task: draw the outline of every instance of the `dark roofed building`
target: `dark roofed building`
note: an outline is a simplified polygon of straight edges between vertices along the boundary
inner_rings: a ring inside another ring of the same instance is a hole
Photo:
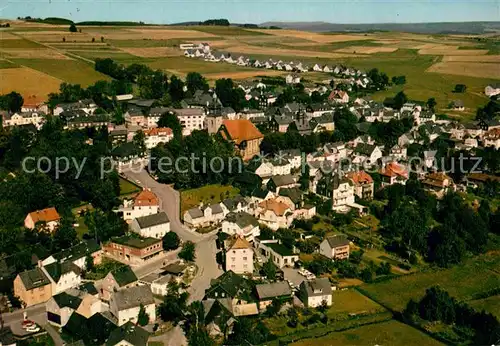
[[[292,296],[292,291],[290,286],[287,281],[282,281],[273,283],[256,285],[256,293],[259,300],[259,307],[261,310],[266,308],[268,305],[272,304],[273,300],[277,299],[283,302],[291,300]]]
[[[170,231],[170,222],[168,217],[165,212],[162,212],[140,217],[133,220],[131,225],[131,229],[143,237],[150,237],[158,239],[161,239],[166,233]]]
[[[131,322],[127,322],[127,323],[113,331],[106,342],[105,346],[120,346],[125,344],[129,345],[138,346],[147,346],[150,335],[148,331],[135,324]]]

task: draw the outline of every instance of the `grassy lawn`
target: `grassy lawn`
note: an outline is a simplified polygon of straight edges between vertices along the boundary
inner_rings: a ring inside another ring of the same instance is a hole
[[[338,291],[334,291],[332,297],[332,305],[327,312],[328,317],[331,319],[338,319],[339,315],[358,314],[372,314],[386,310],[377,303],[366,297],[353,288],[348,290]]]
[[[259,71],[259,70],[250,68],[240,67],[232,64],[222,63],[206,62],[200,59],[187,58],[182,56],[183,57],[177,57],[159,58],[151,62],[147,63],[152,69],[163,69],[173,71],[178,71],[179,73],[198,72],[202,74],[207,73],[234,72],[254,71],[257,76]]]
[[[88,226],[86,225],[84,220],[85,220],[84,216],[80,216],[80,211],[85,209],[89,211],[95,210],[91,204],[86,204],[72,209],[72,212],[75,218],[75,222],[79,225],[75,228],[79,239],[82,239],[84,234],[88,233]]]
[[[109,272],[121,267],[125,266],[125,264],[118,262],[108,258],[103,258],[102,263],[98,265],[95,266],[92,272],[89,272],[85,273],[85,279],[94,280],[100,280],[104,278]]]
[[[478,300],[470,301],[468,303],[470,306],[479,311],[484,310],[491,313],[500,319],[500,295],[496,295],[487,298]]]
[[[94,70],[94,67],[87,63],[79,60],[67,60],[45,59],[15,59],[14,61],[20,64],[42,72],[70,83],[76,84],[80,84],[85,87],[92,84],[100,80],[109,80],[111,78]]]
[[[121,177],[119,178],[120,188],[120,196],[128,195],[131,194],[136,193],[141,191],[140,187],[134,183]]]
[[[163,342],[159,341],[151,341],[150,343],[149,341],[147,345],[150,346],[163,346],[164,344]]]
[[[395,310],[402,311],[411,298],[418,299],[424,295],[426,289],[434,285],[439,285],[444,289],[448,291],[450,295],[458,299],[466,301],[472,299],[473,295],[482,292],[486,292],[491,290],[500,286],[500,273],[493,270],[498,270],[500,264],[500,257],[498,254],[484,255],[469,260],[464,264],[447,269],[435,269],[410,275],[400,277],[387,281],[362,286],[362,290],[375,300]]]
[[[239,190],[231,186],[213,185],[209,185],[196,189],[186,190],[181,192],[181,213],[197,206],[202,202],[206,205],[209,204],[213,204],[221,202],[221,200],[232,197],[238,194]]]
[[[323,346],[366,345],[424,345],[428,346],[435,345],[442,345],[441,343],[414,328],[394,320],[365,326],[345,331],[331,333],[324,337],[304,340],[291,344],[297,346]]]

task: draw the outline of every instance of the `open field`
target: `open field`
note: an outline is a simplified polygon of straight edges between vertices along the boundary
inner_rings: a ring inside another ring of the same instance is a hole
[[[66,56],[55,50],[47,48],[25,49],[27,48],[0,48],[0,57],[10,59],[59,59],[57,60],[66,59],[71,59]]]
[[[258,29],[253,29],[249,31],[252,31],[272,35],[298,38],[320,43],[340,42],[347,41],[361,40],[365,39],[368,40],[372,38],[369,36],[364,36],[364,34],[357,35],[351,34],[323,34],[293,30],[280,30]]]
[[[362,290],[375,300],[390,308],[401,312],[411,298],[418,299],[424,295],[426,289],[434,285],[438,285],[449,292],[455,298],[466,301],[472,299],[473,295],[500,287],[500,274],[492,270],[500,267],[500,256],[498,255],[483,255],[470,260],[465,264],[448,269],[432,270],[404,276],[378,283],[370,284],[363,286]]]
[[[351,46],[353,47],[348,47],[335,50],[335,52],[345,53],[360,54],[365,54],[384,53],[390,53],[395,51],[399,48],[393,47],[380,47],[360,46]]]
[[[466,76],[488,78],[495,78],[500,79],[500,68],[498,64],[491,63],[475,62],[440,62],[431,66],[427,71],[428,72]]]
[[[0,69],[14,68],[19,67],[19,66],[9,61],[2,59],[0,59]]]
[[[25,49],[42,48],[42,46],[34,42],[27,40],[21,39],[18,37],[15,38],[17,39],[0,40],[0,49],[12,48],[21,49]]]
[[[500,55],[492,55],[470,56],[465,56],[447,55],[443,57],[442,62],[481,62],[500,63]]]
[[[79,84],[83,86],[87,86],[94,83],[99,80],[109,80],[109,77],[94,70],[92,66],[82,61],[76,60],[65,60],[63,64],[58,60],[40,59],[15,59],[14,61],[20,64],[45,73],[49,75],[70,83]]]
[[[424,345],[428,346],[437,345],[442,345],[441,343],[421,332],[411,327],[399,322],[392,320],[375,324],[363,326],[345,331],[341,332],[333,332],[324,337],[311,339],[307,339],[291,344],[295,346],[337,346],[357,345],[361,346],[368,345]]]
[[[208,80],[215,80],[223,78],[230,78],[236,80],[242,80],[258,76],[275,76],[284,75],[286,72],[271,70],[264,70],[256,72],[251,70],[247,71],[234,72],[214,73],[208,73],[204,75]]]
[[[468,304],[475,309],[480,311],[484,310],[491,313],[500,319],[500,295],[496,295],[487,298],[478,300],[470,301]]]
[[[209,185],[196,189],[194,189],[181,191],[180,197],[181,201],[181,213],[197,206],[202,202],[205,205],[217,203],[221,202],[221,200],[232,197],[238,194],[239,190],[231,186],[213,185]]]
[[[58,91],[61,80],[58,79],[46,74],[24,67],[17,68],[1,69],[0,88],[0,93],[3,94],[13,91],[19,92],[23,97],[26,103],[37,103],[45,101],[49,93]]]
[[[120,196],[129,195],[135,193],[137,193],[141,191],[140,187],[134,183],[121,177],[119,178],[120,190]]]
[[[164,57],[183,56],[183,52],[179,49],[168,47],[149,47],[145,48],[121,48],[121,50],[132,55],[140,57],[152,58],[159,57]]]
[[[233,47],[227,48],[232,52],[236,52],[242,54],[248,54],[273,55],[277,55],[288,56],[295,60],[301,57],[312,57],[334,59],[350,57],[357,57],[353,54],[337,53],[305,50],[291,49],[283,49],[270,47],[266,47],[243,45],[238,45]]]
[[[417,52],[422,55],[444,55],[469,56],[483,55],[488,53],[488,50],[457,49],[459,47],[445,46],[443,48],[439,48],[421,49]]]
[[[138,57],[123,51],[96,50],[67,50],[67,52],[87,59],[94,60],[98,58],[110,58],[119,62],[132,61],[136,61],[141,59]]]
[[[350,290],[338,291],[334,291],[332,297],[332,306],[328,309],[327,313],[328,317],[333,319],[340,314],[346,314],[350,313],[357,314],[370,314],[386,310],[381,306],[363,295],[354,289],[348,289]]]
[[[211,34],[193,30],[179,30],[167,28],[140,28],[131,27],[129,28],[105,32],[98,28],[88,31],[97,37],[103,36],[107,40],[139,40],[148,39],[157,40],[180,39],[204,39],[216,36]]]
[[[80,33],[75,33],[59,31],[31,31],[27,32],[20,32],[19,34],[29,40],[33,40],[39,42],[62,42],[63,38],[68,42],[91,42],[92,37],[96,37],[84,32]],[[95,38],[98,39],[99,37]]]

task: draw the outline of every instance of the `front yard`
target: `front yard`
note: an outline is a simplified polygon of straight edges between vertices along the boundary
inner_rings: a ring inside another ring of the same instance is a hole
[[[239,193],[239,189],[232,186],[225,186],[217,184],[213,185],[209,185],[195,189],[185,190],[180,192],[181,200],[181,214],[188,210],[197,206],[198,206],[202,201],[204,205],[218,203],[227,198],[233,197]]]

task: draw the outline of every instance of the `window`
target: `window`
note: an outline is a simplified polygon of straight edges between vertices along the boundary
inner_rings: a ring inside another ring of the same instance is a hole
[[[247,257],[243,257],[243,260],[246,261],[247,259]]]

